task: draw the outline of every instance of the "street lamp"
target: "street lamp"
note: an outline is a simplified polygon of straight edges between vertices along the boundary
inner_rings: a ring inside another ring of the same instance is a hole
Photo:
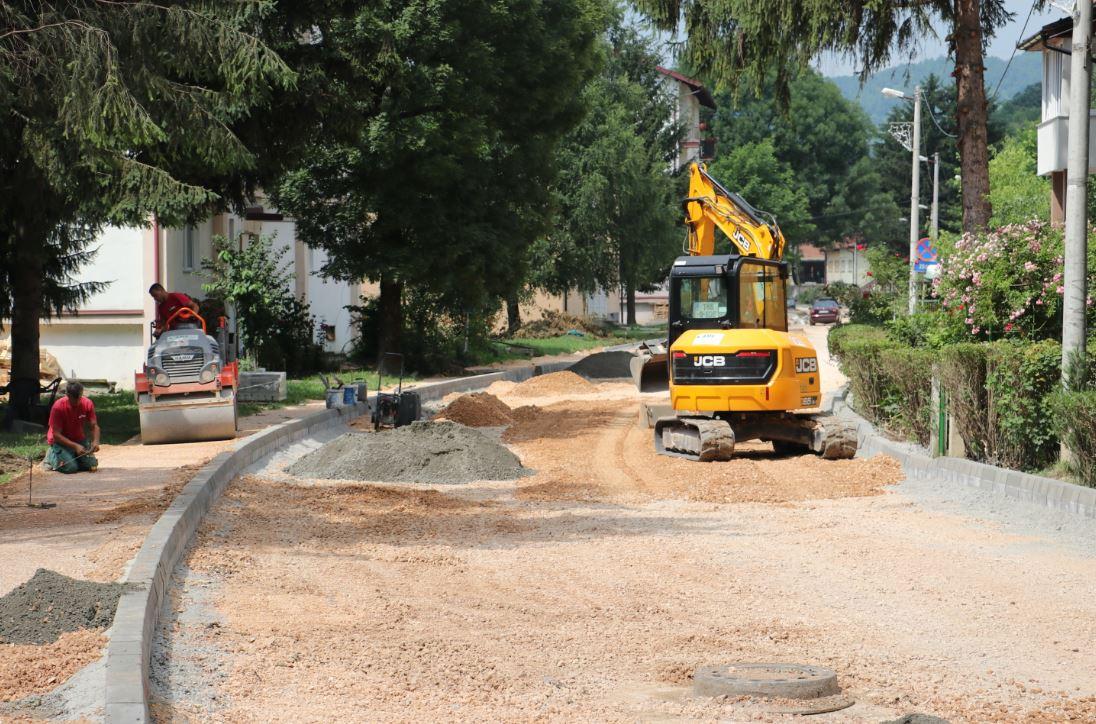
[[[917,246],[919,238],[919,214],[920,156],[921,96],[921,87],[916,85],[913,96],[891,88],[882,88],[882,94],[887,97],[912,101],[914,109],[910,148],[912,156],[911,198],[910,205],[909,274],[909,292],[908,312],[914,314],[916,307],[916,272]]]

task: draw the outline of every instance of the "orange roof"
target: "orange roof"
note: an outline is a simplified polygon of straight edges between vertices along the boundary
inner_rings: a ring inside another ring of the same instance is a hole
[[[802,261],[821,261],[825,259],[825,253],[819,248],[812,244],[800,244],[798,248]]]

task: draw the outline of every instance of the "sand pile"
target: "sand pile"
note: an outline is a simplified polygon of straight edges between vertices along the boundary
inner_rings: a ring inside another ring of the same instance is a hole
[[[108,627],[113,620],[117,603],[123,589],[121,584],[91,582],[74,579],[46,569],[38,569],[32,578],[0,598],[0,642],[15,644],[41,644],[55,642],[63,632]]]
[[[419,421],[405,427],[373,433],[347,433],[303,457],[287,469],[290,474],[308,478],[395,482],[411,482],[447,484],[472,482],[478,480],[508,480],[527,474],[517,457],[504,446],[472,428],[450,421],[425,422]]]
[[[504,426],[512,424],[511,408],[492,394],[484,392],[479,392],[458,397],[436,414],[434,419],[445,419],[471,427],[481,427]]]
[[[586,378],[597,379],[631,378],[630,361],[636,357],[631,351],[608,351],[592,354],[582,359],[570,367],[569,370]]]
[[[524,381],[514,387],[509,394],[515,397],[541,397],[571,394],[587,394],[597,392],[597,387],[582,377],[568,370],[533,377]]]

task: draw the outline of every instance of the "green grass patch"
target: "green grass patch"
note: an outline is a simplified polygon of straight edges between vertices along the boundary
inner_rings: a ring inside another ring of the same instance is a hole
[[[137,405],[132,391],[88,395],[94,404],[100,428],[100,442],[106,444],[121,444],[139,433],[139,418]],[[0,432],[0,484],[4,484],[26,467],[20,461],[39,461],[44,457],[47,447],[45,433],[16,433]]]

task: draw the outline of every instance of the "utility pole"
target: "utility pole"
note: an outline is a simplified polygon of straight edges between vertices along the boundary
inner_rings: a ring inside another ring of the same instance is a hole
[[[940,159],[939,152],[935,152],[933,159],[933,193],[931,211],[931,237],[934,242],[938,241],[939,213],[939,181]]]
[[[1068,133],[1068,153],[1065,222],[1062,360],[1063,381],[1068,384],[1068,370],[1075,355],[1085,355],[1086,339],[1086,316],[1087,202],[1089,121],[1092,21],[1092,0],[1078,0],[1075,4],[1073,15]]]
[[[916,272],[917,246],[919,238],[919,216],[920,162],[921,106],[921,88],[918,84],[914,90],[913,102],[912,153],[912,160],[910,218],[908,311],[911,315],[916,312],[917,298],[917,285]]]

